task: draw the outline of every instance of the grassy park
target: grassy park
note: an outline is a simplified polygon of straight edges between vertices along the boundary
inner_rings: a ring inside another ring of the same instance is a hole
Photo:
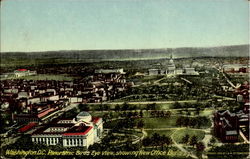
[[[173,139],[178,143],[181,143],[182,142],[182,138],[186,135],[189,135],[191,137],[193,136],[197,136],[197,140],[200,141],[204,138],[205,134],[204,131],[195,129],[185,128],[181,128],[177,130],[171,135],[173,135]]]
[[[173,130],[169,129],[170,130],[146,130],[148,136],[151,137],[153,137],[151,136],[155,133],[161,134],[159,135],[171,136],[173,134]]]
[[[146,129],[149,128],[153,129],[168,128],[175,127],[176,123],[176,121],[177,117],[175,116],[173,116],[169,118],[144,118],[144,122],[145,124],[144,128]]]

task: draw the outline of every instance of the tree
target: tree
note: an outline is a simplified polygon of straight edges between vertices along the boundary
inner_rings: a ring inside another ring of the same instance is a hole
[[[195,109],[195,114],[198,115],[200,114],[200,109],[201,108],[197,107]]]
[[[82,111],[89,111],[89,106],[86,104],[80,103],[78,106],[78,108]]]
[[[205,149],[205,146],[203,142],[198,142],[196,145],[196,146],[197,155],[200,159],[202,155],[202,153]]]
[[[189,122],[190,118],[186,117],[183,117],[182,121],[183,119],[183,125],[187,127],[189,126]]]
[[[177,118],[176,123],[177,126],[182,126],[183,124],[183,122],[182,117],[178,117],[180,118]]]
[[[167,145],[167,147],[172,144],[172,139],[170,137],[164,135],[160,137],[162,138],[161,139],[160,141],[162,148],[163,151],[163,146],[166,145]]]
[[[146,109],[149,110],[156,110],[156,103],[151,103],[153,104],[147,104],[147,105]]]
[[[183,108],[182,107],[182,105],[177,101],[175,101],[173,105],[173,109]]]
[[[127,114],[127,117],[130,118],[134,115],[133,114],[130,110]]]
[[[110,120],[111,119],[114,117],[114,116],[112,112],[110,112],[108,116]]]
[[[133,114],[134,117],[138,117],[138,112],[136,110]]]
[[[142,140],[142,145],[146,147],[147,146],[149,146],[152,142],[151,138],[147,137]]]
[[[101,147],[99,146],[102,146],[98,143],[94,143],[94,144],[89,146],[88,150],[91,151],[91,150],[98,151],[102,151]]]
[[[190,128],[191,127],[195,127],[197,124],[197,119],[195,118],[190,118],[189,123]]]
[[[139,120],[138,124],[137,122],[137,127],[141,129],[145,126],[143,125],[145,125],[143,120]]]
[[[164,117],[165,116],[165,112],[162,110],[160,113],[160,117]]]
[[[115,107],[115,111],[120,111],[120,109],[121,109],[119,105],[117,104]]]
[[[135,120],[131,118],[127,119],[124,120],[125,124],[124,126],[127,128],[134,128],[132,127],[136,126]]]
[[[157,133],[155,133],[153,134],[151,140],[152,138],[152,142],[154,146],[158,146],[159,145],[161,140],[161,136]]]
[[[168,119],[171,115],[172,114],[171,111],[167,111],[165,114],[165,115]]]
[[[128,110],[129,108],[129,106],[127,102],[124,102],[122,106],[122,110]]]
[[[197,135],[196,137],[195,135],[191,137],[190,141],[190,145],[194,147],[197,143],[198,142]]]
[[[97,108],[97,110],[102,111],[104,110],[102,103],[101,105],[100,103],[99,108]]]
[[[206,147],[205,146],[203,142],[198,142],[196,145],[196,150],[199,151],[204,151]]]
[[[171,138],[172,137],[166,137],[165,144],[166,142],[167,148],[168,146],[173,144],[173,142]]]
[[[103,109],[107,111],[107,109],[108,111],[110,107],[108,105],[104,105],[104,108]]]
[[[189,136],[190,137],[187,133],[184,137],[183,135],[182,142],[182,143],[187,144],[189,140]]]
[[[143,110],[140,110],[140,117],[143,118]]]

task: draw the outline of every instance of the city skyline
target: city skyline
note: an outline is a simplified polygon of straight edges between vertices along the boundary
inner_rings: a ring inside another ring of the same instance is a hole
[[[103,1],[94,0],[94,1],[85,0],[81,1],[77,0],[67,1],[48,1],[21,0],[17,1],[10,0],[1,2],[1,52],[11,52],[20,51],[24,52],[41,51],[72,50],[94,50],[109,49],[113,50],[120,49],[138,49],[161,48],[194,47],[204,47],[249,44],[248,15],[248,2],[244,0],[224,0],[220,1],[208,0],[202,2],[197,0],[190,0],[186,1],[182,0],[153,1],[149,0],[141,1],[140,0],[118,1],[107,0]]]

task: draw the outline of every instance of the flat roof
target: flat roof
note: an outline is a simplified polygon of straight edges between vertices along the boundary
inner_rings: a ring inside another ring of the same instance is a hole
[[[64,133],[63,136],[70,136],[81,135],[85,135],[94,127],[90,126],[75,126],[71,128]]]

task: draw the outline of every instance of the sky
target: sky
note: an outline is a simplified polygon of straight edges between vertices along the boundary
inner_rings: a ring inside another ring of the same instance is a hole
[[[24,52],[39,51],[70,50],[88,50],[111,49],[136,49],[159,48],[196,47],[203,47],[233,45],[245,44],[249,44],[249,8],[247,0],[2,0],[1,5],[1,52],[24,51]]]

